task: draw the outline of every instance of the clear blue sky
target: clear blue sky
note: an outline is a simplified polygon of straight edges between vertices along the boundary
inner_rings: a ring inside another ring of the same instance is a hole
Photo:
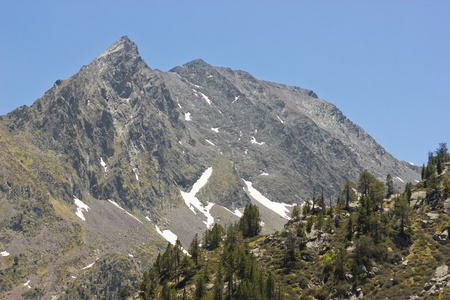
[[[436,149],[439,142],[450,142],[450,1],[427,0],[419,1],[410,0],[300,1],[109,1],[42,1],[0,0],[0,116],[22,105],[30,105],[50,88],[57,79],[65,79],[76,73],[121,36],[126,35],[137,44],[141,55],[150,67],[165,71],[195,59],[200,58],[212,65],[247,71],[259,79],[283,83],[314,90],[319,97],[333,103],[351,120],[363,128],[396,158],[420,165],[426,160],[428,151]]]

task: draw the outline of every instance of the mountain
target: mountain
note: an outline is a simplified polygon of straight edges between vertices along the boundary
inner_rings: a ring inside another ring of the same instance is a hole
[[[419,168],[395,159],[359,127],[346,118],[335,106],[319,98],[309,90],[258,80],[246,72],[211,66],[201,60],[196,60],[166,72],[150,69],[140,56],[136,45],[126,37],[122,37],[78,73],[65,80],[60,80],[30,107],[23,106],[0,118],[0,249],[5,255],[0,256],[0,287],[6,298],[29,297],[45,297],[68,290],[82,299],[86,289],[107,297],[140,275],[168,239],[174,243],[178,235],[183,245],[187,246],[196,232],[200,233],[213,223],[228,224],[238,220],[245,206],[251,202],[259,205],[266,234],[283,227],[294,204],[324,192],[327,203],[335,200],[343,183],[348,179],[354,181],[364,169],[382,180],[389,172],[396,181],[397,189],[420,178]]]

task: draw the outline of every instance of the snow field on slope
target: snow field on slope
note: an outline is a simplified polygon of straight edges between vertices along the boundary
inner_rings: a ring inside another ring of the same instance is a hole
[[[109,199],[108,198],[108,202],[112,203],[114,205],[118,208],[125,212],[127,214],[132,217],[136,220],[142,224],[143,224],[141,220],[140,220],[136,217],[134,216],[123,208],[117,203],[116,202]]]
[[[245,183],[249,192],[250,196],[263,205],[278,214],[282,217],[288,220],[290,219],[289,215],[290,213],[288,207],[292,207],[293,205],[282,203],[274,202],[268,199],[252,186],[252,182],[242,179]]]
[[[178,238],[178,236],[169,230],[167,230],[161,231],[159,227],[156,225],[155,224],[155,228],[158,234],[159,234],[166,240],[173,245],[175,245]],[[183,253],[190,255],[189,254],[183,247],[182,249]]]
[[[188,193],[181,191],[182,198],[183,198],[187,207],[195,213],[194,207],[199,211],[206,216],[207,220],[205,223],[208,229],[214,224],[214,218],[211,214],[210,211],[214,204],[215,203],[208,203],[206,207],[202,205],[199,199],[195,196],[203,186],[205,186],[209,179],[213,171],[212,167],[208,167],[201,176],[193,186],[190,192]]]
[[[101,166],[104,168],[105,174],[107,171],[107,166],[102,157],[100,157],[100,162]]]
[[[75,214],[81,219],[81,220],[86,221],[86,220],[83,214],[83,210],[87,212],[88,212],[89,208],[89,207],[76,197],[74,195],[74,202],[77,207],[77,210]]]

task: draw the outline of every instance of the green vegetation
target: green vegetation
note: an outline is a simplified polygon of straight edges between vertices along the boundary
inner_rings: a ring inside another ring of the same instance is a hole
[[[436,153],[429,156],[429,165],[423,168],[423,181],[414,186],[409,182],[402,193],[394,191],[392,178],[388,173],[385,184],[366,171],[361,173],[357,183],[346,181],[334,207],[326,209],[321,196],[306,200],[302,210],[298,206],[294,207],[291,219],[282,231],[265,237],[259,237],[259,212],[256,206],[248,205],[238,224],[224,228],[218,224],[205,232],[202,247],[196,235],[189,248],[190,256],[182,253],[181,244],[168,245],[166,250],[146,273],[140,287],[140,297],[144,299],[343,299],[355,296],[370,299],[403,299],[415,296],[428,299],[443,299],[449,295],[448,278],[441,284],[433,278],[437,267],[450,264],[450,248],[448,237],[450,218],[444,211],[443,203],[449,195],[448,179],[450,159],[445,144],[441,144]],[[421,191],[426,191],[426,197],[419,205],[413,201]],[[439,237],[439,233],[447,231],[446,241]]]

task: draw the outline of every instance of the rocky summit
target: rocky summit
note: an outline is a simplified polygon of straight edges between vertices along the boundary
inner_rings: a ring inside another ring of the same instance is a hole
[[[0,118],[0,290],[6,299],[66,297],[84,298],[86,289],[97,295],[118,297],[118,290],[126,284],[133,285],[168,240],[174,243],[178,236],[185,247],[196,233],[201,233],[214,223],[229,224],[237,221],[247,204],[254,203],[259,206],[263,223],[263,232],[268,233],[281,228],[288,219],[293,206],[323,192],[327,203],[334,203],[342,185],[348,179],[355,182],[362,171],[367,170],[380,180],[391,174],[397,188],[420,179],[419,168],[394,158],[361,128],[346,118],[335,105],[321,99],[311,90],[258,80],[246,72],[211,66],[201,60],[195,60],[166,72],[150,69],[139,54],[136,44],[123,37],[69,79],[60,80],[30,107],[23,106]]]

